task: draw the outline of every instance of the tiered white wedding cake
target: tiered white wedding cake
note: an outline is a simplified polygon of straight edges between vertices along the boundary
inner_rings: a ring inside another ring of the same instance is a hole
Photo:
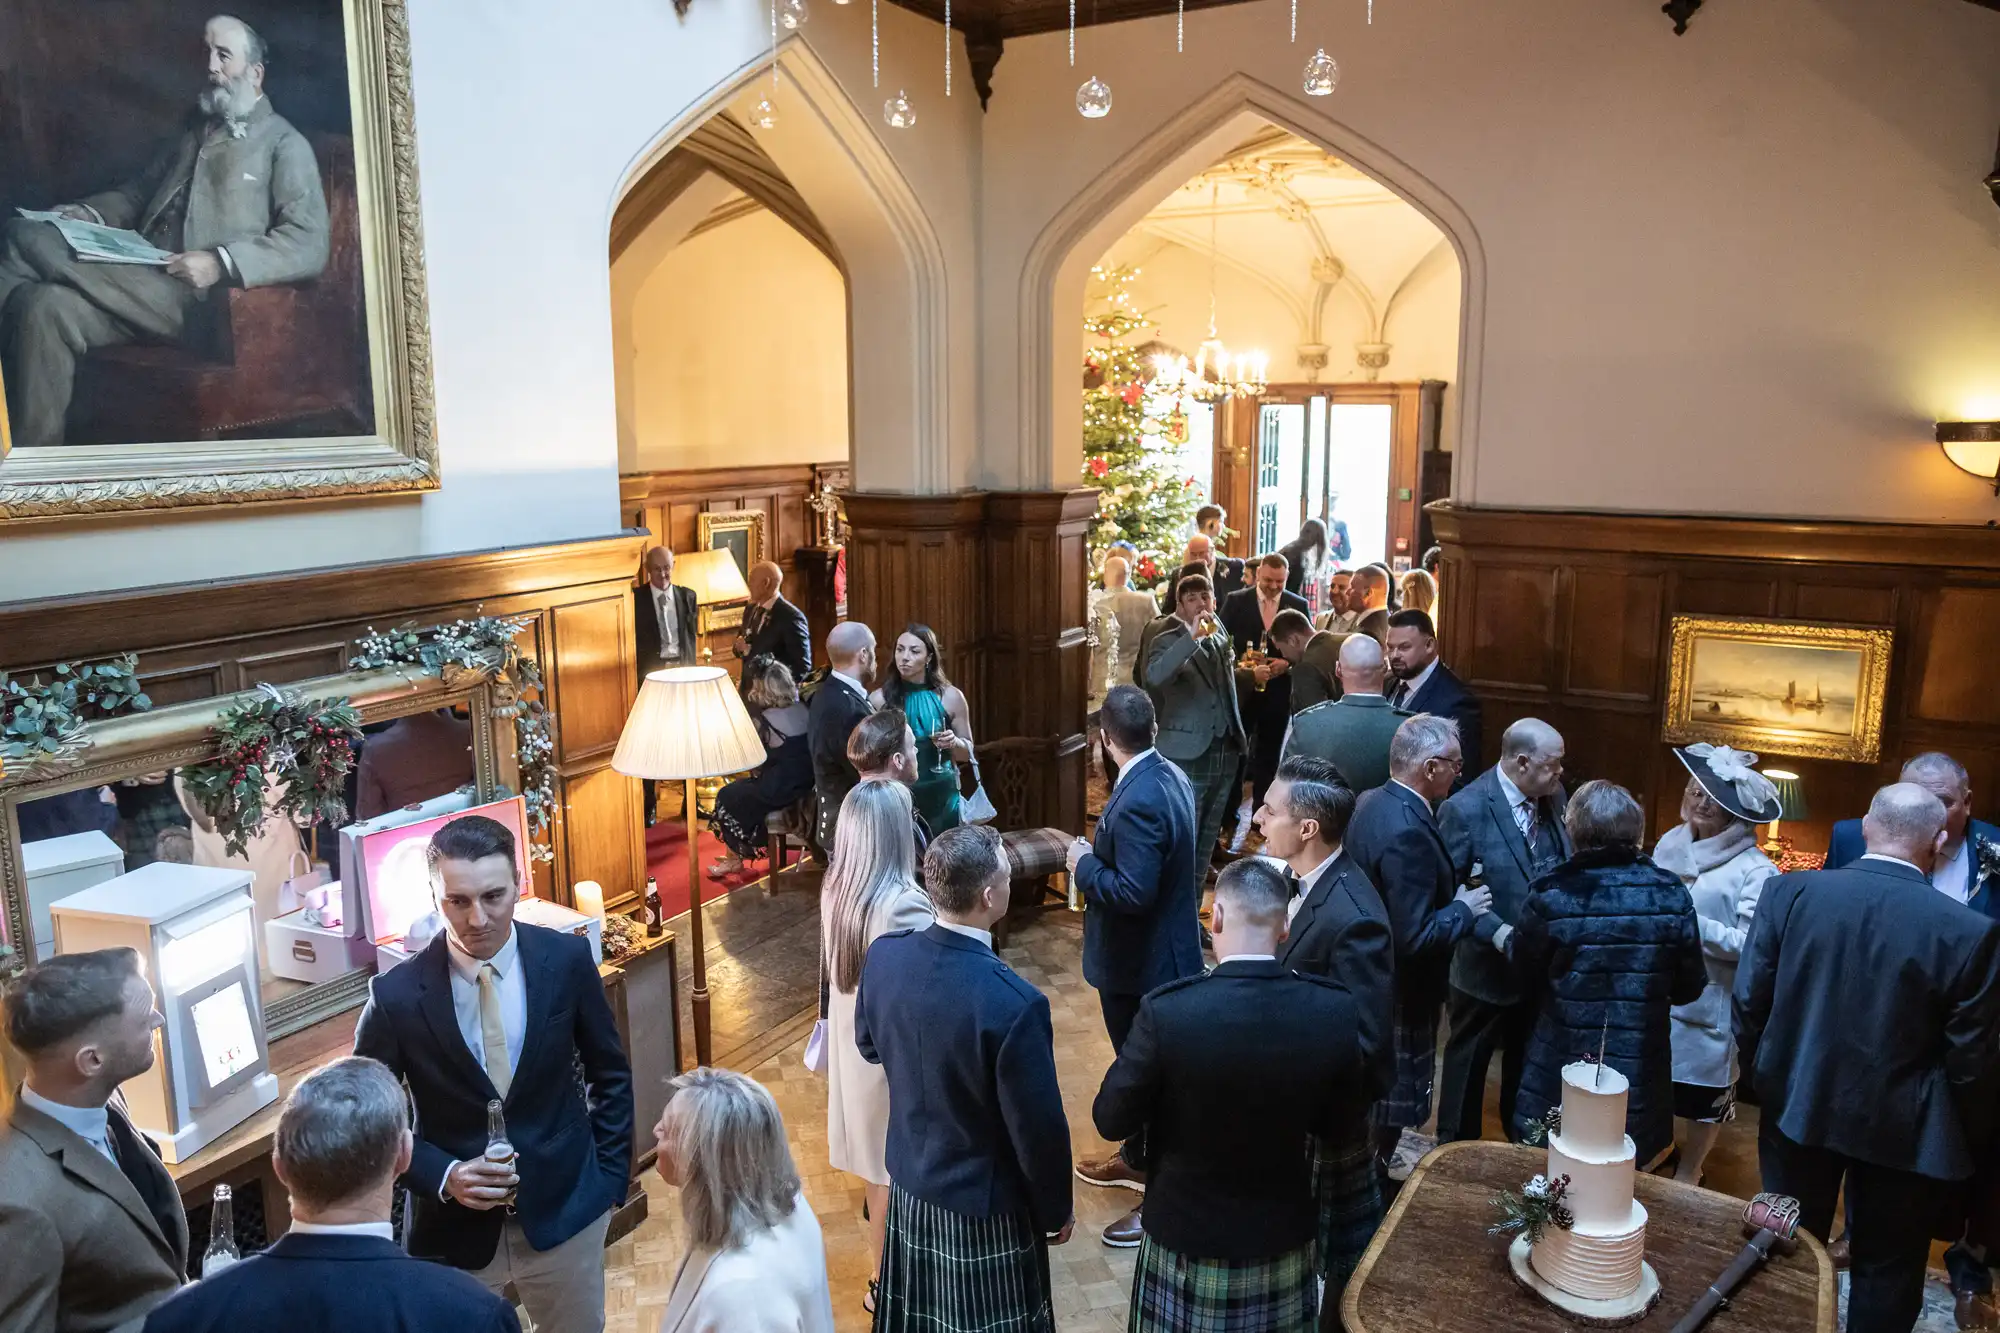
[[[1530,1262],[1536,1274],[1562,1291],[1588,1301],[1619,1301],[1634,1295],[1647,1275],[1643,1264],[1647,1211],[1634,1197],[1636,1148],[1625,1130],[1629,1084],[1625,1076],[1610,1067],[1580,1061],[1563,1067],[1560,1128],[1548,1138],[1547,1175],[1551,1183],[1566,1175],[1570,1180],[1563,1201],[1574,1218],[1569,1230],[1547,1225],[1532,1250]]]

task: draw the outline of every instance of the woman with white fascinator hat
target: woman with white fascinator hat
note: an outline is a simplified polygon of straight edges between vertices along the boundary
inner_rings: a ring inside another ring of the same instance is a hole
[[[1680,809],[1681,823],[1661,837],[1653,855],[1655,863],[1684,881],[1696,909],[1709,981],[1699,999],[1671,1010],[1677,1179],[1696,1184],[1723,1123],[1733,1117],[1737,1064],[1730,999],[1738,964],[1764,883],[1778,871],[1757,845],[1753,826],[1779,818],[1780,803],[1774,783],[1756,770],[1758,755],[1704,742],[1674,750],[1691,775]]]

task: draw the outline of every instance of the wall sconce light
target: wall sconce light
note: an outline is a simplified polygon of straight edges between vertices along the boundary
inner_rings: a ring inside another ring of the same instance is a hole
[[[1954,421],[1936,423],[1936,440],[1952,463],[1962,470],[1994,484],[1995,495],[2000,495],[2000,421]]]

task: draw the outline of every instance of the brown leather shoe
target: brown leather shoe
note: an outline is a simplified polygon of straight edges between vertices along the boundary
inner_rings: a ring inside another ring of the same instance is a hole
[[[1954,1314],[1957,1328],[1961,1330],[1983,1330],[2000,1328],[2000,1305],[1992,1294],[1965,1291],[1956,1293]]]
[[[1106,1158],[1094,1161],[1081,1159],[1074,1168],[1077,1177],[1087,1183],[1102,1187],[1121,1187],[1143,1193],[1146,1186],[1146,1174],[1129,1166],[1119,1153],[1115,1152]]]
[[[1127,1214],[1105,1228],[1101,1237],[1103,1244],[1116,1248],[1135,1248],[1139,1246],[1143,1237],[1141,1208],[1135,1208]]]
[[[1850,1266],[1850,1249],[1848,1237],[1844,1234],[1831,1242],[1826,1247],[1829,1258],[1836,1271],[1846,1271]]]

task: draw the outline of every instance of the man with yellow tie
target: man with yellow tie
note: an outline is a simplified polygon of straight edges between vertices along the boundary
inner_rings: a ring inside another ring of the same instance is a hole
[[[446,928],[411,961],[375,978],[356,1032],[354,1052],[383,1062],[406,1083],[414,1104],[416,1141],[408,1173],[407,1246],[411,1254],[465,1269],[496,1293],[511,1283],[539,1333],[598,1333],[604,1326],[603,1251],[611,1210],[626,1197],[634,1118],[630,1070],[587,941],[512,920],[521,880],[513,833],[495,820],[468,814],[436,832],[428,850],[432,884]],[[501,1100],[514,1156],[508,1163],[486,1161],[488,1104]]]

